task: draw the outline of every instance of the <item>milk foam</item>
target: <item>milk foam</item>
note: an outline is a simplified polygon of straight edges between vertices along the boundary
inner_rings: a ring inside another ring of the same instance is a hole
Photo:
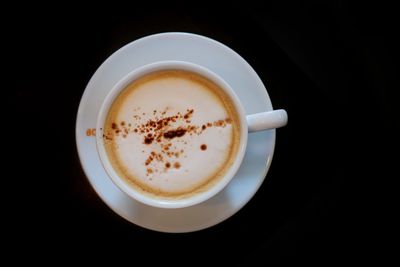
[[[105,135],[109,137],[108,154],[113,154],[112,162],[118,173],[135,185],[147,191],[166,196],[176,196],[200,189],[223,170],[231,156],[236,126],[232,117],[232,107],[228,107],[221,97],[209,88],[210,84],[205,83],[195,77],[188,77],[187,73],[179,71],[169,71],[160,76],[135,83],[121,94],[111,109],[105,127]],[[170,121],[159,131],[154,131],[156,127],[151,127],[150,121],[163,123],[165,118],[177,116],[174,121]],[[183,136],[172,138],[164,138],[163,133],[177,129],[187,130]],[[146,144],[145,139],[149,133],[153,139]],[[206,145],[207,149],[201,150],[201,145]]]

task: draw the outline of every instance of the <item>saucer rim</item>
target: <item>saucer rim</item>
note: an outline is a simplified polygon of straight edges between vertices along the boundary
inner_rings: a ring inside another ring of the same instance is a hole
[[[87,180],[96,193],[100,198],[110,209],[130,223],[152,231],[167,233],[183,233],[194,232],[202,230],[218,225],[237,213],[239,211],[251,200],[258,191],[262,184],[265,180],[273,159],[276,142],[276,129],[271,130],[271,145],[269,155],[263,169],[262,175],[255,184],[253,190],[237,206],[223,216],[219,217],[216,222],[212,220],[206,224],[195,226],[191,225],[183,229],[174,231],[166,227],[159,226],[157,229],[138,222],[133,222],[118,205],[114,206],[107,202],[107,197],[103,195],[102,191],[96,184],[92,182],[86,166],[83,162],[81,156],[84,152],[84,148],[80,145],[79,141],[80,139],[79,134],[82,130],[79,126],[79,119],[82,115],[84,107],[88,104],[88,96],[89,92],[86,88],[91,87],[104,67],[116,56],[140,42],[144,42],[166,36],[171,37],[178,37],[183,36],[186,38],[199,38],[218,46],[228,52],[231,56],[235,57],[244,63],[256,82],[265,88],[265,96],[269,105],[264,107],[268,110],[272,110],[273,108],[271,101],[265,86],[258,75],[248,62],[236,52],[229,47],[215,40],[208,37],[192,33],[182,32],[163,32],[142,37],[126,44],[117,50],[106,59],[101,64],[92,75],[86,86],[79,103],[75,126],[75,136],[78,153],[78,157]],[[124,194],[122,190],[120,194]],[[212,198],[219,197],[217,195]],[[193,62],[191,62],[197,64],[199,63]]]

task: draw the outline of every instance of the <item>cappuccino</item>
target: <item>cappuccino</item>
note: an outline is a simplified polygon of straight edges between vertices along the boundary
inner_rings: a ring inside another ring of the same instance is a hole
[[[105,149],[108,158],[113,168],[120,177],[132,187],[141,192],[156,198],[167,199],[178,199],[190,197],[207,190],[219,181],[231,167],[239,150],[241,126],[238,113],[229,96],[215,83],[204,77],[192,72],[180,70],[162,70],[145,75],[131,82],[116,98],[110,108],[102,130]]]

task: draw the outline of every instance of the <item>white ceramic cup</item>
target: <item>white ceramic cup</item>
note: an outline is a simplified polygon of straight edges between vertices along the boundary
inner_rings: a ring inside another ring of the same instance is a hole
[[[277,110],[249,115],[246,116],[243,106],[231,86],[215,73],[201,66],[192,63],[180,61],[160,61],[143,66],[134,70],[121,79],[111,90],[105,99],[99,111],[96,128],[96,141],[98,153],[101,160],[102,164],[111,180],[125,193],[132,198],[138,201],[148,205],[160,208],[183,208],[198,204],[207,200],[214,196],[226,186],[236,174],[243,160],[247,144],[248,132],[272,129],[284,126],[287,122],[287,114],[285,110]],[[116,98],[124,88],[140,77],[153,72],[167,69],[184,70],[196,73],[212,81],[216,84],[229,96],[237,111],[241,125],[240,142],[239,148],[235,160],[223,178],[206,191],[197,194],[188,198],[167,200],[154,197],[142,193],[131,186],[121,178],[113,168],[109,160],[104,146],[103,131],[104,125],[110,108]]]

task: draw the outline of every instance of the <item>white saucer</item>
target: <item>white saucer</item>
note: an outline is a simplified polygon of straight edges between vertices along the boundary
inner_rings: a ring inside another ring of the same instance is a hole
[[[273,110],[271,102],[266,90],[260,78],[246,61],[231,49],[216,41],[202,36],[185,33],[163,33],[146,37],[135,41],[121,48],[107,59],[98,69],[92,77],[86,88],[79,106],[76,125],[76,138],[79,156],[85,173],[94,189],[104,202],[113,210],[128,221],[148,229],[164,232],[188,232],[200,230],[218,224],[233,215],[245,205],[254,195],[264,180],[272,160],[275,142],[275,130],[264,131],[250,134],[244,161],[237,174],[226,188],[213,198],[199,205],[181,209],[165,210],[144,205],[130,198],[117,188],[108,177],[102,166],[96,149],[95,138],[87,135],[87,130],[95,127],[98,112],[102,102],[109,90],[126,74],[137,67],[157,61],[166,60],[181,60],[195,63],[210,69],[218,74],[230,84],[237,94],[242,102],[247,114]]]

